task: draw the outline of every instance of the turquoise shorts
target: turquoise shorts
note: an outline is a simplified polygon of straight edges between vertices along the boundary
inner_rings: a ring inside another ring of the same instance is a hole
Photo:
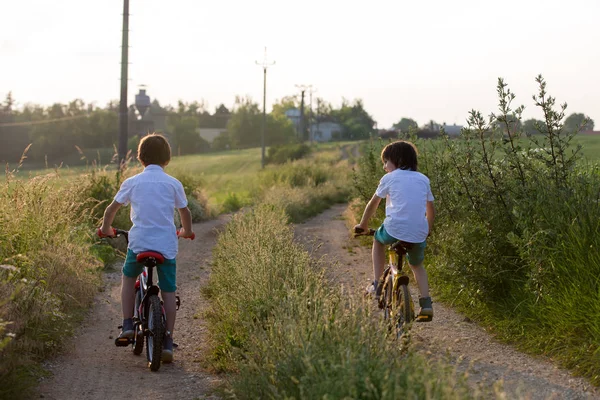
[[[410,243],[412,245],[407,254],[407,259],[410,265],[416,266],[421,265],[424,259],[424,253],[426,246],[426,241],[419,243]],[[374,238],[380,243],[389,245],[398,241],[398,239],[394,238],[388,234],[385,228],[383,223],[375,233]]]
[[[176,284],[176,259],[165,259],[163,264],[158,265],[156,268],[158,275],[158,285],[163,292],[175,292],[177,287]],[[125,262],[123,268],[123,275],[132,278],[136,278],[143,270],[144,265],[136,261],[137,254],[130,249],[128,249]]]

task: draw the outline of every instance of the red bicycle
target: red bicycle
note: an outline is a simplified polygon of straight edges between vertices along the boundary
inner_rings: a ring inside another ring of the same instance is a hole
[[[134,355],[139,355],[143,352],[144,338],[146,342],[146,353],[149,369],[156,372],[160,368],[163,348],[163,342],[166,332],[166,314],[163,306],[163,302],[159,297],[160,288],[153,281],[153,268],[165,262],[162,254],[152,251],[147,251],[137,254],[137,261],[144,265],[142,272],[137,278],[135,285],[134,326],[134,338],[118,337],[115,341],[115,346],[122,347],[132,345]],[[123,236],[128,243],[128,231],[113,228],[114,237]],[[176,295],[176,310],[180,307],[180,298]],[[110,237],[103,235],[99,229],[97,233],[100,238]],[[194,240],[195,233],[189,239]]]

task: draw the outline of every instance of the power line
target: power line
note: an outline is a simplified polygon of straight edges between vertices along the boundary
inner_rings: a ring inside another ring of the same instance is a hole
[[[66,121],[74,120],[84,118],[89,118],[89,115],[81,115],[77,116],[65,117],[58,118],[41,120],[31,121],[16,122],[10,123],[0,123],[0,127],[8,127],[21,126],[38,125],[52,123]]]

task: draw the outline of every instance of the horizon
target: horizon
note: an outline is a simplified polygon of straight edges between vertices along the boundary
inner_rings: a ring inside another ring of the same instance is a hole
[[[267,74],[267,110],[282,97],[300,94],[295,84],[311,84],[315,89],[313,101],[319,96],[337,108],[343,100],[363,99],[365,109],[378,123],[379,128],[389,128],[403,117],[415,119],[420,126],[431,120],[440,123],[464,125],[470,110],[475,109],[486,115],[497,111],[496,82],[501,76],[516,95],[513,106],[526,105],[523,120],[541,117],[530,96],[537,93],[535,78],[540,73],[546,79],[548,93],[568,106],[566,114],[583,113],[600,125],[600,78],[594,66],[600,65],[600,52],[594,52],[600,33],[595,27],[595,17],[600,14],[600,5],[590,0],[575,0],[567,7],[559,1],[505,1],[501,9],[472,0],[458,0],[451,4],[438,0],[425,4],[398,4],[390,0],[360,8],[357,2],[319,2],[310,0],[292,12],[271,0],[253,4],[231,0],[212,4],[199,4],[191,0],[181,0],[176,7],[149,0],[141,4],[131,0],[130,14],[128,104],[132,104],[140,86],[145,85],[149,96],[164,106],[183,102],[203,101],[211,113],[220,103],[231,109],[236,96],[249,96],[262,106],[263,72],[254,62],[262,62],[265,45],[268,58],[276,62]],[[1,100],[11,91],[18,107],[26,103],[45,105],[68,102],[78,98],[102,107],[119,96],[122,0],[112,0],[102,4],[64,0],[58,5],[36,0],[0,5],[0,53],[5,61],[1,73],[8,78],[0,84]]]

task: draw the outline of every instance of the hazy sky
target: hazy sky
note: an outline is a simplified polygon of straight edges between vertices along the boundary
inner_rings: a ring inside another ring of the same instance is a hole
[[[265,45],[276,65],[268,70],[267,102],[297,93],[296,84],[312,84],[318,91],[314,94],[338,106],[343,98],[360,98],[381,127],[388,127],[403,117],[411,117],[421,124],[431,119],[440,122],[463,124],[470,109],[478,109],[486,115],[496,110],[496,79],[503,76],[517,95],[517,104],[526,104],[525,118],[541,117],[530,96],[536,92],[535,76],[540,73],[548,80],[548,90],[560,102],[568,102],[568,112],[584,112],[600,126],[600,0],[506,0],[352,1],[316,0],[292,1],[192,0],[131,0],[129,98],[131,103],[139,85],[145,84],[149,95],[164,104],[204,99],[212,112],[221,102],[231,108],[236,95],[248,95],[262,103],[262,70],[254,62],[262,59]],[[11,91],[19,104],[29,102],[48,104],[81,98],[102,106],[112,99],[119,99],[120,53],[123,0],[0,0],[0,97]]]

